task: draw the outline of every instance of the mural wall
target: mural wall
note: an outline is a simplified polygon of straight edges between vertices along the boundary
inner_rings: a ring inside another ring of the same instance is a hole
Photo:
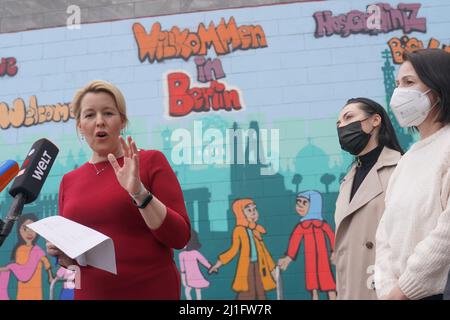
[[[334,209],[340,182],[353,159],[339,147],[336,130],[336,117],[347,99],[360,96],[372,98],[386,107],[404,148],[408,148],[416,138],[400,128],[387,106],[395,86],[395,77],[403,51],[424,47],[435,47],[450,51],[450,19],[447,14],[450,4],[444,1],[402,2],[386,0],[381,4],[365,1],[329,1],[296,3],[212,11],[81,25],[80,29],[52,28],[0,35],[0,160],[13,159],[21,164],[32,143],[42,137],[49,138],[61,150],[38,200],[26,207],[17,227],[0,249],[0,299],[49,299],[51,291],[55,300],[73,298],[73,271],[58,268],[53,259],[45,256],[45,242],[25,226],[32,221],[57,214],[57,194],[62,175],[89,160],[91,151],[77,135],[70,103],[76,90],[92,79],[110,80],[122,90],[127,100],[130,123],[126,133],[134,137],[140,148],[162,150],[174,169],[182,186],[187,207],[194,231],[188,246],[175,254],[176,261],[182,273],[183,299],[228,299],[243,298],[239,292],[257,278],[263,285],[247,298],[290,299],[335,299],[334,268],[330,260],[334,242]],[[5,189],[0,195],[0,215],[4,217],[12,201]],[[256,228],[247,235],[247,215],[254,215]],[[255,262],[261,267],[248,273],[246,266]],[[311,237],[311,227],[320,237]],[[283,266],[281,272],[274,267],[279,263]]]

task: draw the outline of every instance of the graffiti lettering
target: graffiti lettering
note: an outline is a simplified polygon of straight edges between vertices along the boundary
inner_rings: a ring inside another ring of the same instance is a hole
[[[14,100],[11,108],[4,102],[0,102],[0,129],[7,129],[11,126],[17,128],[24,126],[28,127],[30,126],[52,121],[55,122],[61,122],[59,121],[67,122],[70,118],[74,118],[73,111],[69,103],[58,103],[55,105],[46,105],[38,106],[37,100],[36,96],[31,96],[29,105],[27,110],[24,100],[20,98]]]
[[[415,38],[409,38],[408,36],[404,36],[400,38],[395,37],[391,38],[388,42],[389,48],[390,48],[393,61],[396,64],[402,64],[404,60],[403,59],[403,54],[406,50],[406,52],[411,52],[420,49],[424,48],[423,42]],[[433,38],[431,38],[428,43],[428,48],[440,48],[440,41]],[[443,44],[442,49],[450,53],[450,46]]]
[[[211,108],[216,111],[222,109],[227,111],[236,110],[240,110],[242,107],[240,100],[239,93],[237,90],[225,90],[225,85],[215,80],[210,83],[210,87],[196,88],[191,88],[190,85],[191,80],[189,76],[182,72],[176,72],[168,75],[169,110],[169,115],[175,117],[185,116],[186,115],[193,111],[198,112],[206,112],[211,110]]]
[[[347,37],[351,34],[355,34],[360,33],[374,35],[381,33],[387,33],[396,30],[403,30],[404,33],[409,33],[413,31],[426,32],[426,18],[419,18],[417,17],[421,4],[417,3],[409,4],[400,3],[396,9],[392,8],[389,4],[381,3],[376,5],[380,10],[376,11],[372,5],[367,12],[353,10],[346,14],[341,14],[335,17],[331,11],[324,11],[316,12],[313,16],[316,22],[315,38],[319,38],[325,36],[339,35],[342,37]],[[374,24],[373,19],[373,15],[377,15],[379,19],[379,23]],[[375,24],[379,28],[373,28]]]
[[[10,58],[2,58],[0,64],[0,77],[2,77],[5,75],[11,76],[12,77],[16,75],[18,71],[18,67],[16,65],[16,58],[12,57],[8,57]]]
[[[203,57],[195,57],[194,61],[197,67],[197,80],[200,82],[205,83],[213,80],[217,80],[223,78],[225,78],[225,74],[220,60],[216,58],[216,59],[212,60],[208,58],[207,60]]]
[[[254,26],[250,25],[237,26],[234,17],[231,17],[227,24],[223,17],[217,27],[211,22],[207,29],[203,23],[200,24],[197,32],[192,32],[188,29],[181,30],[176,26],[172,27],[169,31],[162,31],[160,22],[154,23],[149,34],[140,23],[133,24],[133,31],[138,48],[140,61],[144,62],[147,58],[151,64],[156,60],[160,62],[166,59],[178,58],[182,58],[187,61],[191,56],[206,55],[209,48],[213,47],[217,55],[224,55],[239,49],[242,50],[254,49],[267,47],[266,37],[263,28],[258,25]]]

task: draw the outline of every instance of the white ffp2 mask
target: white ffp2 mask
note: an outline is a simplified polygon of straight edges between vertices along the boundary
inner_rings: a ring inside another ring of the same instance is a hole
[[[395,116],[401,127],[411,127],[420,125],[427,117],[431,109],[431,101],[426,94],[432,90],[430,89],[425,92],[422,92],[418,90],[405,88],[396,88],[393,93],[390,103],[390,106]]]

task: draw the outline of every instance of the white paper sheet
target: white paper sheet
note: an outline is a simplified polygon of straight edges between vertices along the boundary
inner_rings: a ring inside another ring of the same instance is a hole
[[[60,216],[53,216],[42,219],[27,226],[45,239],[52,243],[69,257],[76,260],[81,265],[89,265],[112,273],[117,275],[114,246],[112,239],[101,233],[95,230]]]

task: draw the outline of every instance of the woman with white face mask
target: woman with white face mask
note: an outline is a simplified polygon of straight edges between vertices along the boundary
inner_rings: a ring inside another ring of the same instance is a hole
[[[420,138],[401,159],[391,177],[386,194],[386,208],[377,230],[376,239],[375,285],[378,297],[382,299],[442,299],[450,266],[450,54],[440,49],[425,49],[405,54],[405,61],[400,67],[397,78],[397,87],[394,92],[390,104],[394,114],[402,127],[414,127],[420,132]]]

